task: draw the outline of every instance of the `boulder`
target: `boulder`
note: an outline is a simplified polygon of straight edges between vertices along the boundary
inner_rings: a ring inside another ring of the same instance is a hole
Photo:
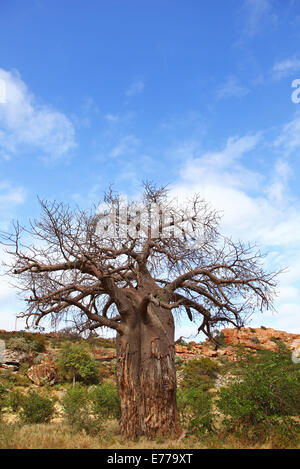
[[[4,349],[6,350],[2,350],[2,352],[0,356],[0,361],[1,365],[6,364],[13,365],[19,367],[21,363],[25,363],[25,362],[30,364],[33,363],[34,359],[34,354],[30,352],[19,351],[15,351],[8,349]]]
[[[57,368],[55,363],[51,357],[46,357],[40,364],[31,366],[27,371],[27,375],[30,380],[35,384],[39,386],[46,384],[52,385],[58,381],[58,373]]]

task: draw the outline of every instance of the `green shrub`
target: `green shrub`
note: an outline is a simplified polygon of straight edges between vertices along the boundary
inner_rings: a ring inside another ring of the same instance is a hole
[[[37,334],[21,332],[17,336],[13,336],[6,340],[6,344],[7,348],[15,351],[30,352],[44,352],[45,350],[46,338],[40,334]]]
[[[20,413],[21,420],[25,423],[46,423],[50,421],[54,413],[54,407],[53,402],[49,399],[40,395],[36,392],[32,392],[22,399],[22,404],[21,402],[22,410]]]
[[[182,367],[183,373],[183,379],[177,393],[177,403],[182,423],[190,433],[197,434],[204,433],[212,429],[212,411],[211,413],[212,401],[211,394],[209,391],[213,385],[219,371],[219,367],[217,363],[208,357],[201,357],[200,359],[192,360],[184,363]]]
[[[46,337],[41,334],[25,333],[24,338],[25,336],[25,339],[30,345],[33,351],[38,352],[44,352],[46,349]]]
[[[181,385],[184,388],[203,386],[208,390],[212,385],[214,380],[217,376],[219,370],[219,366],[214,361],[207,357],[203,357],[195,360],[190,360],[183,365],[183,381]]]
[[[99,342],[98,338],[96,344],[99,345],[104,348],[114,348],[115,350],[116,346],[115,342],[111,342],[111,341],[105,339],[101,339]]]
[[[204,433],[208,431],[212,430],[212,411],[211,413],[212,402],[211,393],[201,387],[192,387],[185,390],[178,390],[177,395],[177,400],[178,410],[181,416],[182,423],[185,426],[189,433],[196,434]]]
[[[79,414],[86,411],[87,403],[87,392],[85,388],[76,383],[76,384],[73,388],[68,390],[62,400],[62,404],[65,416],[67,423],[73,426],[76,422],[78,418]]]
[[[33,351],[33,346],[31,342],[27,341],[26,340],[24,337],[13,337],[7,341],[7,348],[15,351],[19,351],[26,352]]]
[[[300,415],[300,365],[293,364],[290,352],[285,345],[279,342],[278,345],[279,349],[278,353],[263,350],[257,357],[245,356],[239,381],[232,382],[228,387],[220,389],[217,404],[218,408],[226,417],[227,426],[234,429],[238,428],[250,435],[263,438],[268,434],[268,429],[276,430],[279,425],[285,429],[284,425],[297,429],[290,417]]]
[[[224,346],[225,344],[225,337],[223,332],[221,331],[217,331],[216,336],[215,334],[214,338],[217,342],[220,347]]]
[[[87,392],[88,391],[77,383],[73,388],[68,390],[62,401],[65,419],[67,423],[75,432],[84,430],[88,434],[92,435],[97,434],[100,430],[102,421],[91,414]]]
[[[99,375],[97,365],[88,351],[83,345],[78,344],[65,344],[61,350],[57,363],[57,365],[61,375],[65,378],[74,382],[77,380],[82,381],[86,383],[97,383],[99,380]]]
[[[268,329],[264,326],[260,326],[262,330],[266,330]]]
[[[13,412],[17,412],[21,406],[24,398],[23,394],[18,390],[11,391],[8,397],[8,404]]]
[[[7,397],[8,391],[5,386],[1,383],[0,384],[0,419],[1,417],[2,410],[6,405],[7,401]]]
[[[121,412],[120,406],[120,402],[116,386],[112,383],[108,382],[95,387],[91,390],[89,394],[89,398],[92,404],[94,414],[102,418],[120,418]]]

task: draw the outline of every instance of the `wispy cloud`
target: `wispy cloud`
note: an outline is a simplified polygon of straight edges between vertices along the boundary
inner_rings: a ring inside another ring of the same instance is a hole
[[[237,78],[233,76],[229,76],[231,77],[228,77],[224,84],[217,89],[216,94],[217,98],[220,99],[235,97],[239,98],[248,94],[250,90],[246,87],[240,84]]]
[[[126,155],[130,155],[134,152],[135,152],[137,147],[139,143],[139,139],[138,139],[133,135],[127,135],[121,139],[119,143],[112,148],[109,153],[109,156],[113,158],[122,156]]]
[[[281,79],[292,75],[295,73],[300,71],[300,59],[293,57],[295,58],[288,58],[284,60],[275,63],[271,71],[272,77],[275,79]]]
[[[271,24],[273,25],[277,23],[278,17],[274,12],[272,0],[244,0],[242,7],[242,11],[244,19],[244,26],[243,31],[246,36],[252,37],[263,31],[264,27]]]
[[[300,145],[300,116],[298,113],[294,118],[294,119],[289,122],[283,126],[277,138],[274,143],[274,146],[287,155],[292,153],[297,150],[298,152]]]
[[[145,87],[145,83],[141,80],[134,80],[129,87],[126,92],[126,96],[131,96],[139,94],[143,91]]]
[[[36,150],[45,157],[52,159],[56,159],[65,155],[75,147],[75,134],[73,125],[66,115],[48,105],[41,104],[29,90],[16,71],[13,72],[0,69],[0,79],[4,80],[6,92],[5,102],[0,104],[0,154],[3,158],[8,159],[15,154],[25,149]]]
[[[12,209],[12,207],[20,204],[24,203],[26,195],[26,193],[23,187],[15,187],[11,184],[7,182],[0,182],[0,208],[1,212],[5,209],[9,207],[9,209]]]
[[[104,116],[105,120],[112,123],[116,123],[119,122],[120,118],[121,117],[117,114],[109,113]]]

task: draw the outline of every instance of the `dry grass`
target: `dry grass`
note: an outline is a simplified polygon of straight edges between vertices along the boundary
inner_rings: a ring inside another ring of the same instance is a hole
[[[207,449],[257,449],[261,448],[268,449],[274,448],[274,444],[268,443],[262,446],[258,444],[254,446],[243,445],[242,441],[236,438],[232,435],[224,441],[220,436],[216,435],[207,436],[200,438],[193,436],[185,437],[181,441],[175,440],[169,440],[160,438],[150,441],[144,438],[134,441],[124,439],[119,433],[119,428],[116,421],[112,421],[106,425],[104,431],[98,436],[90,436],[83,432],[75,433],[71,432],[69,427],[63,423],[59,423],[55,422],[47,424],[18,425],[17,423],[0,423],[0,449]],[[300,449],[300,441],[296,448]]]

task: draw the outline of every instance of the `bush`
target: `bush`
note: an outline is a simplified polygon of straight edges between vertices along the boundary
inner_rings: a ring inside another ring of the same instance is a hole
[[[8,397],[8,404],[11,408],[13,412],[17,412],[21,406],[24,398],[23,394],[18,390],[15,390],[10,393]]]
[[[44,352],[45,350],[46,338],[40,334],[37,334],[21,332],[18,335],[10,338],[6,341],[6,345],[9,349],[17,351],[28,352]]]
[[[89,394],[89,398],[92,403],[93,409],[94,414],[102,418],[120,418],[121,412],[120,406],[120,402],[116,386],[109,382],[108,382],[96,387],[91,390]]]
[[[204,386],[205,389],[209,389],[212,385],[214,380],[217,376],[217,372],[219,371],[219,367],[214,361],[207,357],[203,357],[195,360],[190,360],[183,365],[183,381],[181,387],[186,388]]]
[[[206,356],[199,359],[189,361],[183,364],[183,380],[177,393],[177,397],[178,409],[181,416],[182,423],[190,433],[197,434],[204,433],[212,429],[212,399],[209,390],[213,385],[219,370],[219,365]]]
[[[8,392],[4,385],[1,382],[0,384],[0,419],[1,417],[2,409],[4,408],[7,402],[7,396]]]
[[[33,347],[31,343],[27,341],[26,340],[24,337],[13,337],[7,341],[7,348],[15,351],[19,351],[26,352],[33,351]]]
[[[225,337],[223,332],[221,331],[216,331],[216,333],[214,337],[214,338],[217,342],[220,347],[224,346],[225,344]]]
[[[76,383],[76,384],[73,388],[68,390],[62,401],[63,411],[64,409],[64,415],[67,423],[75,432],[84,430],[88,434],[96,434],[100,431],[101,427],[101,420],[96,418],[90,414],[89,402],[87,392],[85,388]]]
[[[25,338],[26,340],[30,345],[33,351],[38,352],[44,352],[46,349],[46,337],[41,334],[25,333]]]
[[[22,411],[20,412],[20,416],[21,420],[25,423],[46,423],[50,421],[54,413],[54,407],[53,402],[49,399],[42,396],[35,392],[31,392],[30,394],[22,399]]]
[[[81,386],[77,383],[73,388],[68,390],[62,400],[62,404],[66,420],[72,427],[77,420],[79,414],[84,410],[86,410],[87,400],[87,394],[86,389]]]
[[[278,353],[263,351],[256,358],[247,354],[242,365],[241,380],[233,383],[219,391],[219,399],[217,403],[218,408],[226,417],[227,426],[234,429],[240,429],[255,438],[265,438],[268,429],[276,430],[276,428],[287,426],[291,429],[290,435],[294,435],[292,429],[297,430],[289,416],[298,416],[300,412],[300,365],[293,364],[290,352],[285,345],[279,342],[278,345],[279,349]]]
[[[116,348],[116,346],[115,342],[111,342],[110,340],[104,339],[96,339],[95,344],[100,346],[104,348]]]
[[[58,358],[57,365],[61,375],[65,378],[74,382],[77,380],[82,381],[86,383],[96,383],[99,381],[99,377],[97,365],[88,351],[83,345],[70,344],[66,344],[62,349]]]
[[[212,401],[211,394],[202,387],[192,387],[186,390],[179,390],[177,393],[177,399],[178,409],[180,413],[182,422],[189,432],[197,435],[212,430],[212,411],[211,413]]]

